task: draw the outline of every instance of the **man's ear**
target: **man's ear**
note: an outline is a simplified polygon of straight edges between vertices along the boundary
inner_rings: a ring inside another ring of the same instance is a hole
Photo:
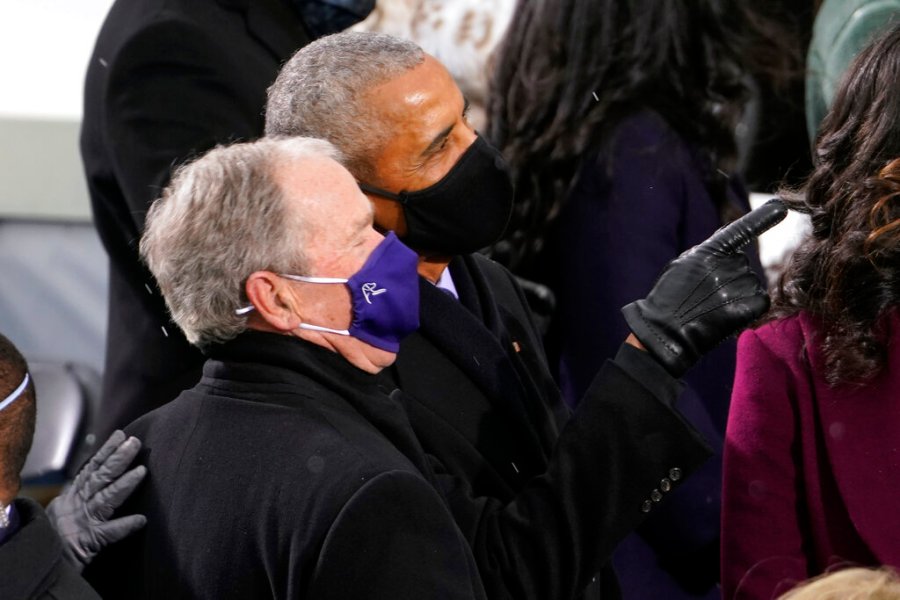
[[[245,290],[248,298],[255,308],[255,311],[250,313],[252,319],[254,315],[263,321],[269,326],[281,332],[287,332],[296,329],[302,320],[293,310],[293,301],[289,294],[289,288],[281,277],[269,271],[257,271],[249,276],[245,285]]]

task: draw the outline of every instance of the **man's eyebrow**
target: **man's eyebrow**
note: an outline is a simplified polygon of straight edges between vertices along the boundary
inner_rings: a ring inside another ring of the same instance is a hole
[[[429,155],[438,149],[450,134],[455,126],[455,123],[454,123],[436,135],[432,141],[420,155],[424,157]]]
[[[424,157],[429,155],[436,151],[444,141],[450,134],[455,126],[455,124],[448,127],[437,135],[421,154]],[[470,107],[470,102],[467,97],[463,96],[464,104],[462,114],[464,118],[467,114]]]

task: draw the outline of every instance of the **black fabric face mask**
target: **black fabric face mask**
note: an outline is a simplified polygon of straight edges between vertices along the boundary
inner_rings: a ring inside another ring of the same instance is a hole
[[[358,184],[362,191],[402,203],[408,233],[402,239],[408,246],[419,252],[442,256],[453,256],[475,252],[496,242],[504,232],[512,211],[514,192],[509,170],[499,151],[479,136],[444,177],[433,185],[418,191],[394,193],[362,183]]]

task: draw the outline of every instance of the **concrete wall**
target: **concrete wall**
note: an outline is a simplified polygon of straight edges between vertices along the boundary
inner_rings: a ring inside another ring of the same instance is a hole
[[[44,120],[36,118],[0,118],[0,217],[59,218],[78,220],[90,220],[90,207],[78,149],[79,122],[74,120]]]
[[[77,149],[77,134],[82,111],[83,78],[96,35],[113,0],[0,0],[0,101],[0,216],[78,219],[90,219],[90,214],[85,185],[82,181],[80,159]]]

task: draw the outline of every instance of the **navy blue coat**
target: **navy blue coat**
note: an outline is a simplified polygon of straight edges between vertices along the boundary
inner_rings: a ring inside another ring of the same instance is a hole
[[[567,402],[576,405],[605,361],[613,356],[629,331],[620,311],[622,306],[647,295],[663,267],[682,252],[704,240],[722,224],[722,218],[706,187],[708,162],[655,112],[642,111],[622,120],[584,160],[576,184],[549,235],[547,256],[543,257],[546,281],[557,295],[558,305],[549,337],[550,354],[558,356],[558,377]],[[697,428],[716,450],[715,458],[701,468],[642,529],[642,538],[632,536],[620,549],[617,567],[625,598],[677,597],[716,596],[718,543],[721,494],[721,451],[735,367],[735,340],[727,340],[701,360],[685,377],[686,388],[678,404],[679,411]],[[729,184],[729,200],[740,213],[749,210],[747,195],[736,177]],[[751,259],[761,273],[755,252]]]

